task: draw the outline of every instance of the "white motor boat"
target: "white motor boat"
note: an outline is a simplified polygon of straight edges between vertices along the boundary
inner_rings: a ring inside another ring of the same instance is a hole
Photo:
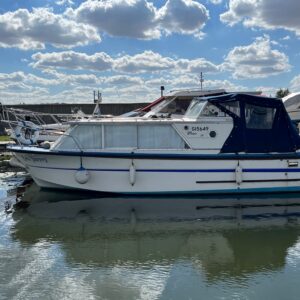
[[[279,192],[300,191],[300,140],[298,134],[289,117],[281,100],[277,99],[243,94],[225,94],[225,95],[202,98],[196,97],[190,104],[184,115],[173,117],[169,113],[165,116],[128,118],[92,119],[84,121],[72,122],[69,130],[48,149],[31,146],[10,146],[9,149],[26,168],[39,187],[52,188],[77,189],[122,194],[183,194]]]

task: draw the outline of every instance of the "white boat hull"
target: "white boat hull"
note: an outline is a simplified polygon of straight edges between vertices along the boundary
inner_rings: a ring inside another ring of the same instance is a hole
[[[300,191],[300,156],[295,155],[293,159],[284,158],[272,159],[253,158],[249,159],[201,159],[141,157],[132,158],[124,157],[82,157],[82,167],[88,175],[85,183],[79,183],[75,175],[81,168],[80,156],[47,154],[47,152],[29,153],[25,152],[15,152],[17,158],[28,170],[39,187],[47,188],[79,189],[84,190],[123,194],[181,194],[234,193],[275,192]]]

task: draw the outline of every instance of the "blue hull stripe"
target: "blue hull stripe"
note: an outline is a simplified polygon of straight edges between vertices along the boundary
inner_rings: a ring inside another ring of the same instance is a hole
[[[235,172],[235,169],[137,169],[136,172],[155,173],[231,173]],[[284,172],[293,173],[300,173],[300,168],[281,168],[283,169],[277,168],[269,168],[267,169],[243,169],[242,171],[246,173],[280,173]],[[102,169],[86,168],[90,171],[101,172],[129,172],[129,169]],[[59,170],[71,170],[75,171],[81,168],[68,168],[52,167],[40,166],[28,165],[29,167],[34,168],[48,169]]]

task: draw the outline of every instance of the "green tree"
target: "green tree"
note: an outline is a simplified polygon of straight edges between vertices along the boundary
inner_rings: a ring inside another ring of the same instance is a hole
[[[290,94],[290,93],[289,89],[279,89],[276,93],[276,97],[279,98],[283,98],[289,94]]]

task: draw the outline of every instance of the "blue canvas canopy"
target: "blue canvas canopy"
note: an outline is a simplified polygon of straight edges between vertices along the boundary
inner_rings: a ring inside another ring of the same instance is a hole
[[[276,98],[270,98],[245,94],[227,94],[225,95],[205,98],[212,104],[216,106],[222,111],[233,118],[234,125],[233,130],[221,149],[221,153],[233,153],[244,152],[248,153],[289,152],[294,152],[300,148],[300,140],[299,135],[288,114],[281,100]]]

